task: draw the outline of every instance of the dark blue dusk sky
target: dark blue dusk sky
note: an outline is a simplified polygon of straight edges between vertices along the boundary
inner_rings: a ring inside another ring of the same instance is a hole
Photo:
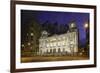
[[[80,42],[84,42],[82,43],[86,42],[83,40],[86,40],[86,33],[84,28],[84,24],[87,22],[89,22],[89,13],[83,13],[69,12],[55,12],[51,11],[53,12],[49,11],[35,11],[31,10],[33,11],[29,10],[21,10],[21,25],[25,28],[24,26],[28,24],[29,22],[35,19],[37,21],[41,24],[45,23],[47,21],[53,24],[56,22],[60,25],[64,25],[67,24],[67,25],[72,21],[74,20],[76,24],[78,29],[79,29],[79,36]]]

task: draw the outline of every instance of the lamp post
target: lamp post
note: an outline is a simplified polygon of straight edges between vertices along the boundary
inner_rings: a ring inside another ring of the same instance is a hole
[[[88,27],[88,23],[85,23],[84,28],[87,29]]]
[[[86,22],[84,26],[86,33],[86,53],[89,57],[89,24],[87,23]]]
[[[84,26],[86,33],[86,41],[87,45],[89,43],[88,39],[89,41],[89,24],[87,23],[86,22]]]

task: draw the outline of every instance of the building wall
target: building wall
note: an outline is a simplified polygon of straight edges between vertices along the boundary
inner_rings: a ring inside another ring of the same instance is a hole
[[[39,39],[39,54],[72,54],[78,52],[78,32],[76,31],[70,32],[69,30],[69,32],[59,35],[54,35],[50,37],[46,37],[48,36],[44,37],[46,36],[42,37]]]

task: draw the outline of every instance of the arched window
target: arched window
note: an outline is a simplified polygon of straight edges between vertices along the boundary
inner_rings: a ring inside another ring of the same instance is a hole
[[[40,54],[42,54],[42,50],[40,50]]]
[[[63,52],[65,52],[65,48],[63,48]]]
[[[70,49],[73,54],[74,51],[74,45],[72,44],[70,44]]]
[[[53,53],[56,53],[56,49],[53,49]]]
[[[52,49],[50,49],[50,53],[52,53]]]
[[[48,52],[48,48],[46,52],[47,54]]]
[[[62,52],[61,51],[59,47],[58,49],[58,53]]]

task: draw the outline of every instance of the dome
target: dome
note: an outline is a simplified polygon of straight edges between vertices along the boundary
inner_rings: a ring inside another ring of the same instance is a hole
[[[70,26],[70,28],[75,28],[76,26],[76,24],[75,23],[71,23]]]
[[[48,34],[47,31],[43,30],[45,31],[42,31],[42,34],[47,35]]]
[[[44,30],[44,31],[41,32],[41,37],[47,37],[48,36],[48,32]]]

